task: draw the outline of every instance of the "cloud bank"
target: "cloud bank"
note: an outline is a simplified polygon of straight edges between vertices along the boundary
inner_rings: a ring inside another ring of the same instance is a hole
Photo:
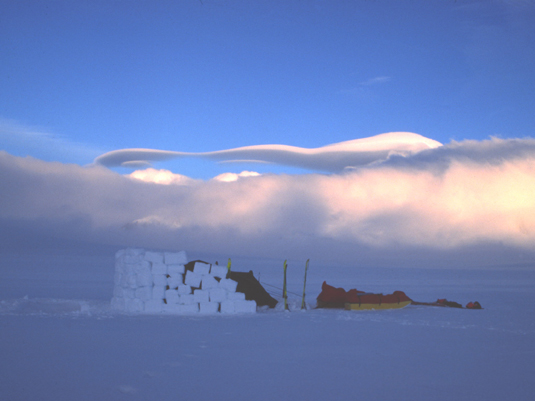
[[[334,174],[274,175],[257,175],[251,172],[205,181],[192,179],[163,170],[147,169],[123,176],[98,165],[90,167],[52,163],[0,153],[0,174],[3,182],[0,204],[0,218],[11,232],[2,232],[5,243],[12,243],[11,238],[24,238],[33,235],[116,245],[203,251],[246,256],[315,257],[346,262],[405,264],[427,255],[426,264],[432,264],[446,257],[449,263],[462,263],[469,257],[475,265],[495,264],[497,251],[505,263],[510,260],[534,262],[535,232],[535,139],[502,140],[494,138],[483,142],[469,141],[454,143],[406,156],[389,158],[384,162]],[[16,234],[19,230],[30,234]]]

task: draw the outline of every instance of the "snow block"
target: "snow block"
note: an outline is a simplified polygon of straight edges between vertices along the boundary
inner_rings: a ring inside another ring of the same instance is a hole
[[[228,292],[235,292],[238,284],[236,281],[229,279],[221,279],[219,283],[219,288],[223,288],[224,289]]]
[[[206,290],[196,289],[193,294],[194,296],[194,301],[199,303],[204,302],[209,302],[209,291]]]
[[[178,307],[181,315],[182,314],[191,314],[198,313],[199,311],[199,305],[198,303],[194,303],[192,304],[184,304],[178,305]]]
[[[157,286],[155,285],[152,290],[152,298],[158,300],[163,300],[165,297],[166,286]]]
[[[178,286],[182,284],[183,280],[183,276],[180,274],[178,274],[174,273],[173,275],[169,274],[167,278],[167,285],[171,288],[178,288]]]
[[[167,302],[167,304],[178,304],[179,302],[179,295],[177,291],[175,290],[171,290],[171,289],[165,291],[165,298]]]
[[[135,289],[129,288],[123,288],[123,294],[125,299],[134,299],[135,297]]]
[[[121,281],[123,274],[124,276],[124,271],[116,266],[116,268],[114,274],[114,280],[115,284],[117,284]]]
[[[201,275],[191,271],[187,271],[186,274],[184,283],[192,287],[199,288],[201,284],[202,277]]]
[[[167,286],[167,275],[163,274],[155,274],[157,275],[153,275],[153,280],[154,286]]]
[[[122,287],[117,285],[115,285],[113,291],[113,297],[116,298],[124,298],[124,291]]]
[[[180,284],[177,289],[179,294],[181,295],[192,294],[192,290],[190,286],[189,285],[181,284]]]
[[[236,313],[256,313],[256,302],[253,300],[244,300],[242,301],[234,301],[234,308]]]
[[[145,251],[142,249],[129,248],[124,251],[124,252],[122,256],[122,262],[134,264],[140,262],[144,259],[144,255]]]
[[[153,275],[158,274],[167,274],[167,265],[166,265],[162,263],[152,263],[152,267],[151,271]]]
[[[183,313],[181,311],[180,305],[176,304],[164,304],[162,308],[163,312],[171,314],[179,314]]]
[[[185,272],[185,266],[182,264],[168,264],[167,266],[167,270],[168,274],[173,275],[183,275]]]
[[[147,273],[151,274],[151,263],[147,261],[142,261],[140,262],[135,264],[129,265],[124,265],[124,268],[132,270],[134,273],[138,274]]]
[[[153,284],[153,278],[151,273],[150,270],[149,271],[143,272],[139,272],[136,276],[136,286],[139,287],[145,287],[152,286]]]
[[[234,314],[235,312],[234,301],[226,300],[222,302],[221,303],[221,313],[224,314]]]
[[[245,293],[235,292],[233,293],[227,293],[227,299],[233,301],[237,301],[246,300]]]
[[[148,287],[140,287],[135,290],[135,298],[137,298],[143,301],[147,301],[152,299],[152,286]]]
[[[222,278],[220,279],[225,279],[227,274],[228,270],[226,266],[216,265],[212,265],[211,267],[210,274],[215,277]]]
[[[121,311],[125,311],[126,305],[126,300],[123,298],[117,298],[113,297],[111,301],[111,308],[114,310]]]
[[[136,274],[136,266],[138,265],[132,264],[122,264],[119,271],[121,274],[126,275]]]
[[[192,294],[183,294],[185,295],[180,295],[179,302],[181,304],[185,305],[198,304],[195,302],[194,295]]]
[[[144,302],[139,299],[125,299],[125,311],[131,313],[139,313],[144,311]]]
[[[221,288],[215,288],[209,290],[209,296],[210,302],[221,302],[226,300],[227,298],[227,291]]]
[[[194,265],[193,270],[194,273],[201,275],[208,275],[210,272],[210,264],[200,262],[196,262]]]
[[[129,271],[133,272],[140,271],[144,268],[148,267],[150,271],[150,263],[146,261],[142,260],[135,263],[122,263],[122,268],[124,272],[129,272]]]
[[[119,281],[115,281],[116,286],[118,284],[124,287],[128,287],[128,277],[134,274],[134,273],[122,271],[123,272],[117,272],[116,271],[115,276]]]
[[[184,251],[180,251],[182,252],[165,252],[164,255],[164,260],[166,264],[184,265],[188,262],[186,252]]]
[[[155,263],[159,264],[164,262],[164,255],[160,252],[154,252],[146,251],[144,257],[144,259],[154,264]]]
[[[202,275],[201,287],[202,289],[207,290],[215,288],[217,288],[219,285],[218,281],[212,276],[210,275],[204,275],[203,277]]]
[[[116,286],[117,284],[123,287],[128,287],[128,283],[127,281],[128,275],[126,274],[120,274],[119,279],[121,281],[116,282]]]
[[[162,312],[164,303],[163,300],[159,299],[153,299],[145,302],[145,307],[144,312],[146,313],[153,314],[157,314]]]
[[[219,303],[217,302],[202,302],[200,303],[199,304],[199,312],[202,314],[215,314],[218,312],[219,308]]]
[[[126,287],[129,288],[133,289],[137,288],[137,278],[135,273],[131,273],[127,275],[125,275],[126,285]]]

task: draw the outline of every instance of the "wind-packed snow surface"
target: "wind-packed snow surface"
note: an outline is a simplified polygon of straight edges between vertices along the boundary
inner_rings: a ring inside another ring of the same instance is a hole
[[[345,268],[310,264],[307,286],[307,310],[300,310],[300,296],[290,294],[291,311],[260,309],[257,314],[188,316],[120,314],[110,308],[113,286],[113,257],[78,262],[93,266],[70,276],[58,266],[60,258],[45,268],[27,259],[19,259],[19,270],[9,269],[17,260],[4,260],[0,285],[0,400],[330,400],[334,399],[429,400],[531,400],[535,390],[535,305],[535,272],[531,270],[462,270]],[[312,310],[324,279],[333,286],[387,293],[400,289],[416,301],[430,301],[443,297],[463,304],[478,300],[485,309],[477,310],[414,306],[399,310],[375,311]],[[282,282],[282,261],[243,260],[233,263],[233,269],[240,271],[252,270],[269,291],[278,299]],[[304,261],[290,261],[288,282],[290,293],[301,294],[303,285]]]

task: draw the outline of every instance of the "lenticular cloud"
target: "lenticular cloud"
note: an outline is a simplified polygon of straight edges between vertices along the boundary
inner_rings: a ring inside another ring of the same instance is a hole
[[[271,163],[289,166],[299,167],[316,171],[339,172],[347,168],[358,167],[384,161],[393,155],[409,156],[425,150],[440,147],[441,143],[417,134],[404,132],[397,132],[378,135],[373,137],[353,140],[329,145],[318,148],[310,149],[284,145],[260,145],[210,152],[194,153],[147,149],[125,149],[109,152],[96,158],[94,164],[110,167],[134,167],[139,166],[146,167],[150,162],[163,161],[175,158],[197,157],[220,161],[239,161]]]

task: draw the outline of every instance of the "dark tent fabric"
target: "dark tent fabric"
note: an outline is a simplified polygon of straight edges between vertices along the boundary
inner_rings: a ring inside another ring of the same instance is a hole
[[[234,272],[232,271],[227,274],[227,278],[231,279],[237,282],[237,292],[241,292],[244,293],[247,300],[255,300],[258,306],[264,306],[266,305],[273,309],[277,305],[278,301],[271,297],[254,276],[252,271],[246,272]]]
[[[256,301],[257,306],[264,306],[266,305],[273,309],[277,305],[278,301],[271,297],[254,276],[252,271],[246,272],[234,272],[232,271],[227,274],[227,278],[234,280],[238,283],[236,291],[244,293],[247,300],[252,300]],[[185,270],[193,271],[195,263],[199,263],[210,264],[201,260],[196,260],[187,263],[185,266]]]

